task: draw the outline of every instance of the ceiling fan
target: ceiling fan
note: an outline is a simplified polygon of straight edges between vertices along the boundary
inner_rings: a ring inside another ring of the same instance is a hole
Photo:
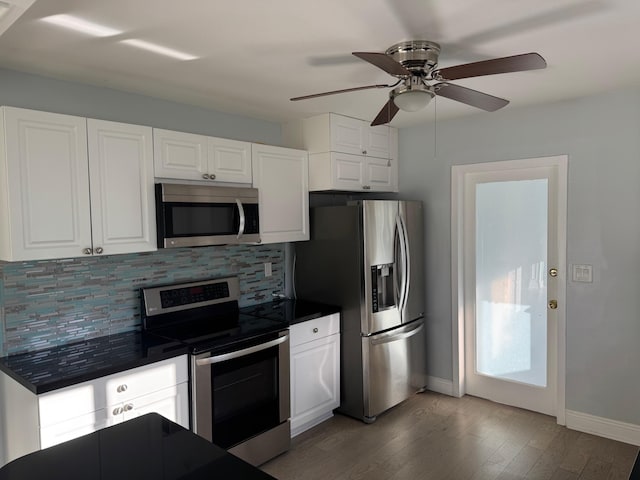
[[[417,111],[425,107],[433,97],[437,95],[488,111],[495,111],[507,105],[510,101],[448,82],[452,80],[496,74],[546,68],[546,61],[537,53],[530,53],[498,58],[438,69],[438,60],[441,49],[439,43],[423,40],[400,42],[392,46],[383,53],[361,52],[352,52],[355,56],[372,64],[399,79],[393,84],[376,84],[290,98],[294,101],[341,93],[377,88],[394,88],[389,93],[390,98],[371,124],[373,126],[390,122],[400,109],[410,112]]]

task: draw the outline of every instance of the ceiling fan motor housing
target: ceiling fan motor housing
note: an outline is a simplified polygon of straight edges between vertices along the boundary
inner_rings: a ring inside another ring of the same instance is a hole
[[[439,44],[430,41],[422,40],[400,42],[387,49],[385,53],[409,70],[417,74],[424,75],[436,67],[441,49]]]

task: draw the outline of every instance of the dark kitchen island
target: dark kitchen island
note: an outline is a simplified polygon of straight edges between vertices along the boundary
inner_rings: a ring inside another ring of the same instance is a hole
[[[215,480],[220,479],[273,480],[272,476],[265,473],[191,432],[157,414],[151,413],[58,445],[19,458],[0,468],[0,480],[179,480]]]

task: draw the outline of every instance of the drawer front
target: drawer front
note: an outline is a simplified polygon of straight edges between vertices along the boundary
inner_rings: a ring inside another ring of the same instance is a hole
[[[42,449],[62,443],[96,431],[109,426],[113,424],[106,415],[104,410],[99,410],[94,412],[75,417],[69,420],[53,425],[41,428],[40,431],[40,448]]]
[[[158,362],[121,373],[104,377],[105,383],[107,405],[112,405],[180,384],[188,381],[188,364],[186,354],[182,356]]]
[[[340,332],[340,314],[336,313],[327,316],[292,325],[290,328],[290,344],[292,347],[298,345],[334,334]]]
[[[39,412],[39,423],[42,428],[53,425],[106,408],[105,387],[104,378],[100,378],[93,381],[81,383],[76,385],[57,390],[38,396]]]

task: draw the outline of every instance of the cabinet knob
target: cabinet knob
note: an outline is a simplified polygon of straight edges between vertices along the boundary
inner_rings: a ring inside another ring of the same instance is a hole
[[[363,189],[366,190],[370,190],[371,188],[371,186],[367,185],[363,186]]]
[[[362,150],[362,154],[366,155],[367,154],[367,150]]]
[[[216,175],[214,174],[210,174],[209,177],[210,180],[214,180],[216,179]]]
[[[95,253],[98,254],[102,254],[104,250],[103,249],[102,247],[98,247],[95,249]]]
[[[317,328],[313,328],[313,333],[318,333],[318,328],[316,327]]]
[[[126,412],[130,411],[134,408],[133,405],[134,404],[129,403],[124,406],[124,411]]]
[[[202,175],[203,180],[204,179],[209,179],[209,175],[205,173]]]
[[[92,249],[90,248],[84,248],[82,251],[83,254],[88,255],[92,254]]]
[[[113,411],[113,415],[118,415],[122,414],[123,410],[121,407],[116,407]]]
[[[129,387],[125,384],[122,384],[117,387],[117,392],[120,393],[125,392],[128,388]]]

